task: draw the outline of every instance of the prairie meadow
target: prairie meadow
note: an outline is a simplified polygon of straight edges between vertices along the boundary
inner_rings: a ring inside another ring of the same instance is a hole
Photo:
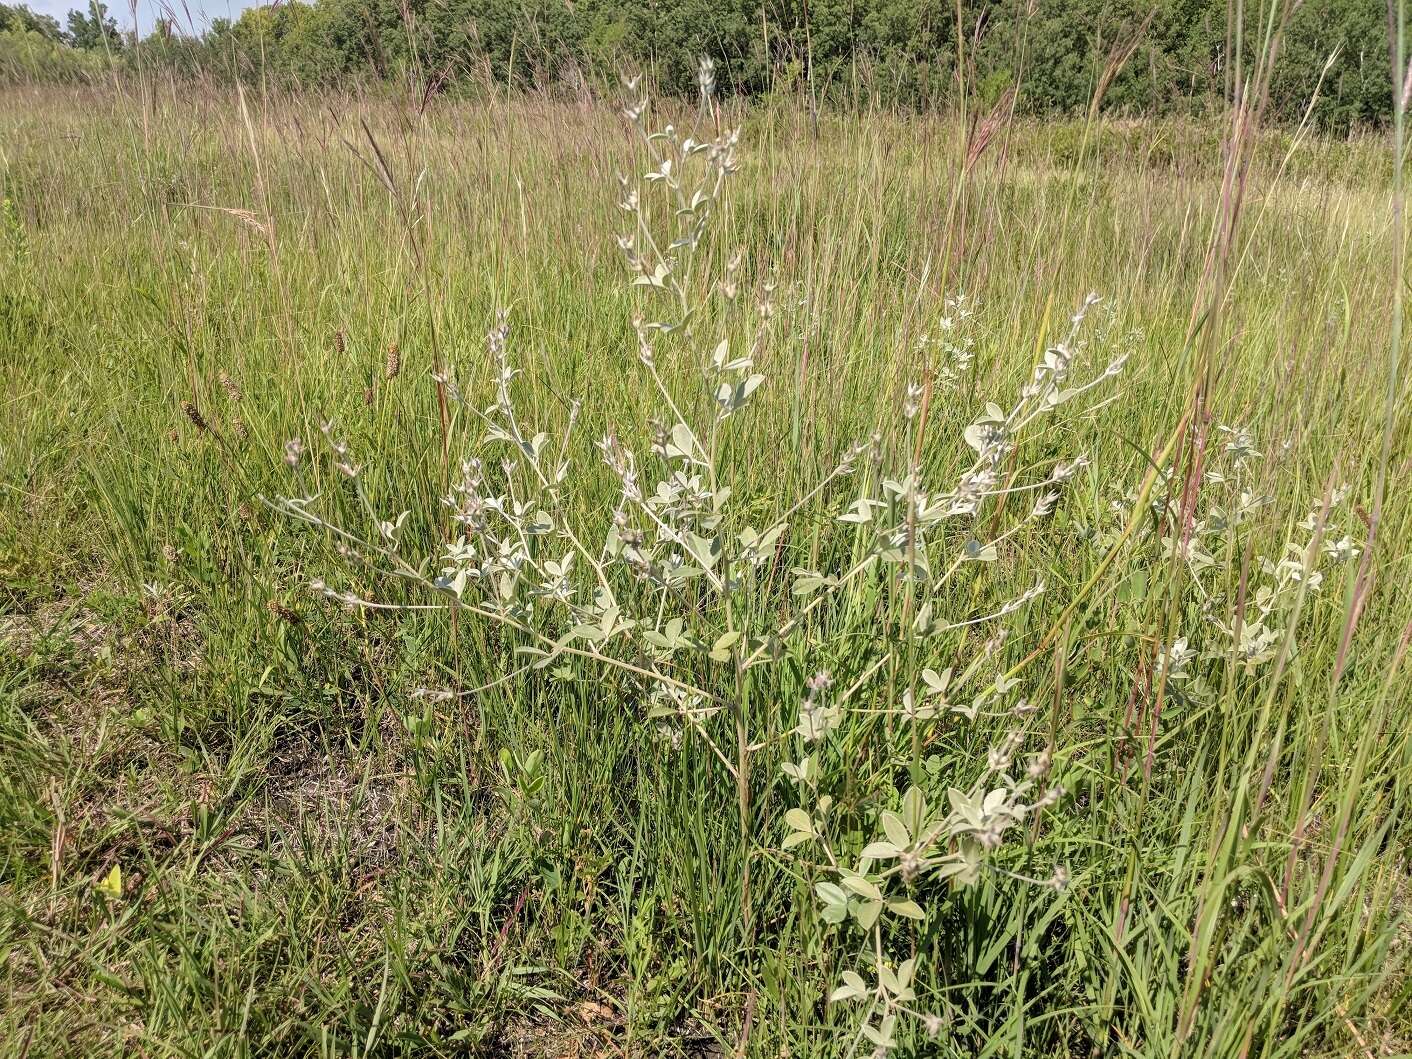
[[[998,107],[930,114],[717,98],[705,63],[699,100],[656,99],[635,81],[593,99],[535,92],[433,100],[125,79],[85,86],[11,85],[0,94],[0,359],[0,1052],[29,1056],[1387,1056],[1412,1050],[1409,638],[1412,634],[1412,410],[1404,364],[1400,128],[1325,140],[1304,127],[1260,128],[1248,105],[1219,120],[1025,119]]]

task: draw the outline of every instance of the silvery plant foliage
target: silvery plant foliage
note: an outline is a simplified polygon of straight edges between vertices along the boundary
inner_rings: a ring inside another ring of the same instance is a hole
[[[791,497],[762,493],[724,453],[728,437],[751,437],[751,408],[770,387],[767,350],[790,337],[789,313],[810,302],[806,291],[781,299],[769,272],[740,253],[710,253],[740,161],[738,132],[720,129],[711,99],[715,72],[705,63],[699,73],[702,135],[649,124],[649,101],[631,81],[624,115],[637,137],[643,168],[617,188],[623,224],[618,244],[632,296],[635,361],[658,407],[646,435],[613,430],[579,445],[580,404],[556,435],[534,423],[540,400],[517,367],[513,316],[501,311],[484,338],[492,385],[480,393],[450,370],[436,380],[476,430],[449,439],[450,482],[435,520],[449,527],[436,554],[412,554],[403,539],[410,512],[375,508],[362,465],[332,422],[318,445],[291,438],[284,453],[296,483],[310,480],[312,460],[357,499],[339,515],[316,494],[272,501],[286,514],[329,535],[352,571],[374,570],[406,584],[408,602],[391,603],[321,579],[312,590],[345,608],[455,611],[459,620],[492,624],[514,645],[517,664],[476,691],[543,669],[595,667],[616,672],[640,691],[642,719],[676,744],[703,747],[737,804],[742,842],[792,859],[810,886],[817,920],[856,956],[831,993],[831,1002],[857,1006],[857,1040],[881,1055],[895,1045],[900,1019],[936,1031],[940,1016],[919,1008],[909,938],[953,892],[994,871],[1011,874],[999,858],[1038,815],[1061,807],[1065,792],[1054,776],[1055,754],[1026,695],[1024,668],[1007,664],[1007,617],[1039,604],[1049,587],[1036,577],[1009,598],[959,614],[953,584],[1047,528],[1070,483],[1095,471],[1081,452],[1039,464],[1017,458],[1023,439],[1088,401],[1122,372],[1125,345],[1093,331],[1089,318],[1100,300],[1089,295],[1009,398],[981,402],[974,419],[955,438],[924,433],[934,401],[958,402],[971,371],[979,307],[964,294],[947,297],[917,349],[927,375],[899,394],[897,422],[842,449],[835,464]],[[1238,631],[1209,624],[1202,636],[1236,636],[1251,664],[1270,654],[1293,591],[1313,587],[1312,557],[1347,560],[1357,547],[1324,527],[1321,546],[1272,559],[1254,613]],[[863,588],[886,594],[889,617],[874,624],[867,665],[835,678],[829,638]],[[924,753],[938,731],[983,717],[1007,734],[964,775],[932,776]],[[1209,511],[1179,547],[1199,578],[1204,554],[1259,501],[1239,489],[1230,506]],[[876,767],[892,807],[870,814],[840,800],[840,772]],[[1188,636],[1165,647],[1161,660],[1173,682],[1193,678],[1210,649]],[[789,545],[803,515],[816,527],[822,510],[832,545],[811,551]],[[1255,444],[1237,429],[1226,445],[1237,487]],[[928,473],[939,445],[960,456],[944,480]],[[576,496],[604,496],[606,475],[612,510],[587,516]],[[1066,867],[1052,864],[1032,885],[1064,888]],[[748,877],[742,884],[744,916],[750,918]],[[663,370],[688,358],[696,371]],[[428,698],[472,693],[420,690]]]

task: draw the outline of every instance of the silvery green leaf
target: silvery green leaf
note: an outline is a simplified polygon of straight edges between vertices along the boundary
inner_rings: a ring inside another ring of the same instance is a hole
[[[894,1034],[896,1022],[895,1016],[889,1015],[881,1019],[877,1027],[865,1023],[861,1028],[864,1035],[875,1045],[881,1049],[892,1049],[895,1044]]]
[[[695,436],[687,425],[679,422],[672,429],[665,451],[668,458],[678,458],[693,459],[697,448]]]
[[[816,892],[824,902],[824,906],[820,911],[820,916],[826,923],[837,924],[843,922],[848,913],[848,896],[834,884],[822,882],[816,885]]]
[[[952,676],[952,667],[948,667],[939,673],[929,668],[923,670],[921,675],[929,690],[929,694],[944,694],[948,687]]]
[[[988,562],[995,561],[999,555],[994,544],[983,545],[974,538],[969,538],[962,547],[966,558],[972,560]]]
[[[463,595],[468,579],[468,571],[462,567],[449,576],[443,575],[435,580],[436,587],[453,593],[459,597]]]
[[[857,971],[847,970],[841,974],[842,984],[835,989],[830,997],[830,1002],[847,999],[856,999],[866,997],[869,992],[867,985]]]
[[[971,827],[979,827],[981,823],[980,806],[972,799],[956,788],[949,788],[948,796],[953,814],[959,817]]]
[[[543,651],[537,648],[522,646],[515,649],[515,654],[522,654],[538,658],[531,668],[541,670],[549,666],[558,655]]]
[[[894,914],[918,921],[925,921],[925,912],[916,902],[909,899],[893,899],[886,903],[887,909]]]
[[[974,880],[971,875],[972,867],[960,854],[950,854],[942,859],[938,864],[935,871],[937,878],[944,880],[950,879],[957,885],[965,885]]]
[[[687,326],[695,311],[690,309],[679,321],[654,321],[644,324],[644,329],[656,331],[662,334],[669,334],[681,330]]]
[[[842,887],[862,897],[874,900],[881,900],[882,895],[877,886],[870,881],[860,875],[850,873],[842,876]]]
[[[747,639],[745,645],[745,654],[752,655],[759,654],[755,664],[762,664],[768,661],[778,661],[783,655],[783,642],[775,632],[764,636],[754,636]]]
[[[786,811],[784,818],[786,824],[798,831],[806,832],[812,835],[814,831],[814,824],[808,813],[802,808],[795,807]]]
[[[811,755],[806,755],[799,763],[785,762],[781,763],[781,771],[786,775],[801,782],[810,783],[815,769],[815,758]]]
[[[633,281],[633,285],[645,285],[655,289],[667,289],[666,280],[670,274],[670,270],[664,262],[658,262],[652,274],[642,274],[635,277]]]
[[[914,631],[920,636],[928,636],[935,632],[933,618],[933,606],[930,600],[921,606],[913,625]]]
[[[768,528],[762,533],[758,533],[752,528],[748,527],[740,532],[738,540],[743,549],[759,553],[763,553],[775,545],[787,528],[786,523],[777,523]]]
[[[902,963],[898,968],[896,976],[898,981],[902,987],[907,988],[911,983],[916,964],[916,957],[912,957]]]
[[[821,880],[815,887],[817,895],[827,904],[837,904],[846,905],[848,901],[848,896],[837,884]]]
[[[845,970],[841,976],[843,982],[855,990],[860,995],[865,995],[868,991],[867,987],[863,979],[857,972],[850,970]]]
[[[927,820],[928,808],[925,796],[921,790],[914,785],[909,787],[902,800],[902,820],[910,834],[916,836],[921,836],[927,826]]]
[[[728,662],[731,658],[731,649],[737,641],[741,639],[741,631],[735,630],[721,635],[714,643],[709,653],[710,658],[719,662]]]
[[[874,510],[886,506],[882,502],[866,498],[860,498],[851,505],[845,514],[838,516],[838,522],[857,524],[865,524],[872,521]]]
[[[878,974],[879,982],[888,993],[895,996],[901,991],[902,986],[893,970],[885,963],[880,963],[878,967]]]
[[[796,577],[792,590],[793,594],[797,596],[807,596],[824,587],[831,587],[837,583],[836,578],[824,575],[818,572],[801,569],[792,570]]]
[[[848,1000],[859,999],[862,995],[849,985],[845,984],[837,987],[830,993],[829,999],[829,1003],[833,1003]]]
[[[979,877],[983,859],[983,851],[979,843],[969,838],[961,838],[958,843],[958,854],[964,869],[953,880],[959,885],[969,885],[974,883]]]
[[[712,569],[719,558],[721,551],[718,539],[706,539],[688,531],[685,536],[685,546],[692,556],[707,570]]]
[[[901,854],[898,847],[889,842],[881,841],[875,841],[865,846],[861,852],[859,857],[877,860],[893,859]]]
[[[880,821],[889,842],[899,849],[907,848],[911,844],[912,838],[908,828],[901,818],[890,812],[885,811],[881,814]]]
[[[721,383],[716,390],[716,399],[721,408],[721,416],[725,417],[742,407],[764,380],[764,375],[754,374],[742,381],[733,385],[726,382]]]
[[[874,899],[860,902],[854,905],[852,909],[854,916],[865,931],[871,929],[876,922],[883,908],[883,901]]]

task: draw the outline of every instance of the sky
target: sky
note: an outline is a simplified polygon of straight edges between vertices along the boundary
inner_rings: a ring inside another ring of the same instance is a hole
[[[187,32],[204,30],[213,18],[236,18],[242,10],[253,5],[256,0],[184,0],[136,0],[136,15],[139,28],[143,34],[151,31],[157,15],[168,12],[174,15],[180,30]],[[19,0],[38,13],[53,16],[63,25],[69,9],[86,7],[87,0]],[[131,29],[133,22],[132,0],[105,0],[112,16],[122,29]]]

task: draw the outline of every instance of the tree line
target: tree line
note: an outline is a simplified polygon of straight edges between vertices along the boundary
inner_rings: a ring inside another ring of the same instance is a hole
[[[407,82],[428,95],[494,86],[593,90],[626,70],[645,71],[661,92],[692,94],[699,59],[712,59],[720,91],[754,96],[804,92],[817,103],[864,100],[902,107],[945,106],[965,87],[968,98],[993,101],[1011,93],[1020,112],[1044,114],[1081,113],[1097,105],[1112,115],[1201,114],[1229,97],[1272,27],[1280,34],[1280,58],[1270,89],[1271,115],[1291,123],[1306,115],[1331,132],[1382,124],[1392,107],[1385,0],[1275,0],[1275,6],[1248,4],[1258,13],[1233,29],[1229,0],[708,0],[280,0],[198,28],[162,18],[149,34],[124,33],[100,1],[68,14],[65,24],[20,5],[0,3],[0,79],[85,79],[133,65],[222,78],[270,79],[296,86],[327,86],[379,80]]]

